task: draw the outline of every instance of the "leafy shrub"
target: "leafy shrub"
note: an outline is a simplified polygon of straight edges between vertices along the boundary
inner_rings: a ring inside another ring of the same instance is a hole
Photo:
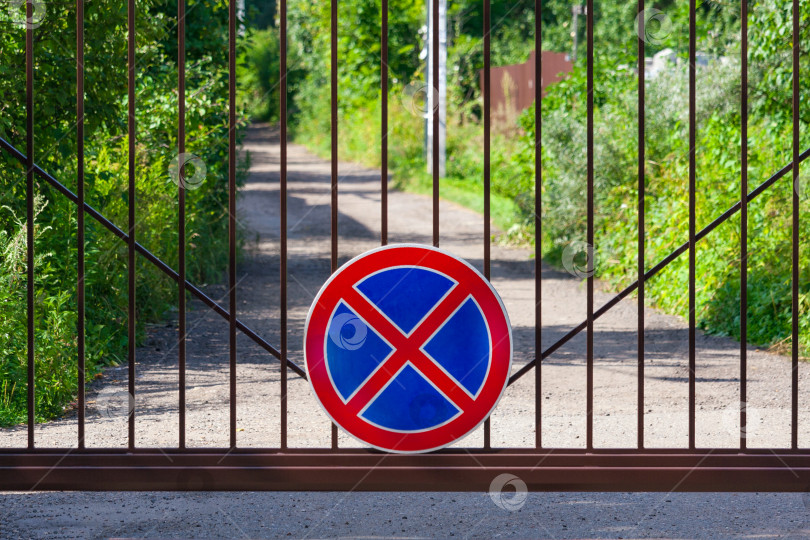
[[[608,73],[597,64],[594,121],[596,274],[620,288],[636,280],[637,250],[637,75],[618,69]],[[688,202],[688,75],[684,60],[646,85],[646,257],[648,269],[688,240],[689,207]],[[562,250],[571,240],[585,241],[585,144],[585,70],[579,65],[569,79],[552,87],[543,105],[543,249],[549,261],[559,263]],[[698,231],[740,200],[740,77],[739,50],[732,40],[725,58],[697,70],[696,218]],[[748,339],[757,345],[789,344],[791,309],[792,180],[788,174],[749,205],[748,310]],[[754,9],[751,21],[752,49],[757,46],[749,76],[749,192],[791,161],[790,83],[784,66],[774,72],[773,60],[779,58],[790,17],[784,6],[765,1]],[[697,244],[696,295],[698,324],[709,332],[739,338],[740,304],[740,213]],[[663,269],[647,287],[647,297],[655,305],[684,317],[688,315],[688,258],[684,255]],[[806,250],[800,252],[800,347],[810,347],[808,300],[810,277]],[[534,139],[534,110],[522,116],[527,142]],[[799,237],[803,246],[810,237],[810,226],[802,219]],[[518,159],[533,171],[534,152],[525,152]],[[803,120],[801,149],[810,145]],[[806,195],[802,195],[801,211],[807,208]],[[806,65],[808,53],[802,50],[802,63]],[[529,197],[534,186],[524,186]]]
[[[222,280],[227,254],[227,46],[227,6],[210,0],[191,0],[188,7],[187,49],[186,152],[198,156],[208,171],[203,182],[187,191],[186,244],[188,279],[201,282]],[[159,0],[137,2],[136,155],[136,240],[171,266],[177,267],[177,181],[169,171],[178,149],[175,3]],[[36,178],[37,210],[35,249],[36,407],[38,421],[60,415],[78,388],[76,331],[77,209],[73,203]],[[101,0],[87,4],[85,66],[86,88],[85,188],[87,201],[121,229],[128,229],[128,158],[126,82],[126,8],[118,2]],[[48,5],[48,16],[35,34],[35,162],[75,192],[76,188],[75,64],[63,57],[72,53],[75,41],[75,6],[69,3]],[[0,425],[24,421],[26,406],[26,294],[24,238],[25,176],[23,168],[4,153],[0,155],[0,298],[4,306],[0,319]],[[126,245],[87,215],[86,220],[86,377],[91,378],[102,366],[125,361],[127,346],[127,250]],[[0,135],[25,150],[24,30],[0,33],[0,65],[5,76],[0,78]],[[170,316],[178,294],[177,285],[141,257],[136,258],[136,295],[137,339],[142,339],[145,323]],[[247,163],[239,161],[239,179],[243,179]]]
[[[44,288],[58,289],[58,273],[54,272],[53,262],[56,255],[52,252],[40,252],[35,255],[34,265],[39,293],[35,295],[35,326],[41,330],[37,334],[35,353],[38,360],[35,365],[37,405],[38,419],[47,418],[61,413],[63,404],[75,394],[78,382],[75,357],[65,359],[63,351],[75,348],[75,333],[76,313],[70,309],[71,298],[69,291],[59,291],[52,294],[42,294]],[[4,319],[0,329],[0,348],[3,352],[0,362],[0,426],[20,420],[26,408],[27,355],[26,276],[27,269],[26,252],[26,224],[8,207],[2,207],[3,217],[13,223],[12,231],[0,230],[0,300],[4,308]],[[36,225],[34,231],[35,241],[40,241],[51,227]],[[47,204],[41,196],[35,199],[35,212],[38,217]],[[59,376],[64,372],[74,373],[73,378]]]

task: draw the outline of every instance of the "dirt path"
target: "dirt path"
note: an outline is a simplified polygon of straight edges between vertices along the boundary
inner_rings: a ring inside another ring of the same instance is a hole
[[[279,252],[278,141],[267,127],[252,127],[244,147],[252,156],[252,172],[239,201],[237,218],[247,232],[248,253],[238,268],[238,316],[271,343],[278,344]],[[295,144],[289,147],[289,274],[290,358],[303,366],[301,351],[304,320],[312,298],[329,275],[330,165]],[[636,442],[636,308],[634,300],[623,302],[597,322],[595,336],[595,447],[634,447]],[[187,445],[192,446],[228,446],[228,343],[226,322],[198,302],[193,302],[188,322]],[[683,447],[687,446],[687,330],[680,320],[648,310],[645,419],[647,447]],[[176,325],[150,327],[148,343],[138,351],[136,438],[139,446],[177,446],[177,391]],[[699,334],[697,368],[697,444],[702,447],[736,447],[738,443],[738,343]],[[585,447],[585,336],[583,332],[543,363],[543,443],[545,447]],[[245,446],[278,446],[279,368],[275,360],[241,334],[238,343],[238,445]],[[783,447],[789,444],[790,363],[787,359],[751,349],[749,353],[749,447]],[[379,245],[379,173],[351,164],[339,164],[339,262]],[[492,281],[508,308],[515,338],[515,370],[534,357],[534,265],[526,250],[492,246]],[[793,530],[809,521],[799,498],[741,496],[711,504],[711,496],[681,496],[678,501],[703,500],[715,533],[723,534],[724,504],[747,514],[739,523],[762,534]],[[88,447],[126,446],[126,369],[116,368],[90,393],[87,430]],[[700,530],[640,526],[639,522],[660,523],[661,495],[621,495],[560,495],[558,509],[545,498],[541,506],[565,516],[564,501],[588,500],[597,505],[621,504],[638,506],[622,526],[593,517],[601,536],[678,536],[688,530],[698,537]],[[543,343],[545,348],[585,318],[585,282],[566,273],[543,268]],[[525,446],[534,444],[534,376],[528,375],[507,390],[492,419],[492,446]],[[328,447],[330,425],[303,381],[291,373],[289,391],[289,445],[295,447]],[[483,217],[457,205],[441,202],[441,246],[482,268]],[[389,242],[431,243],[431,201],[426,197],[393,191],[390,196]],[[339,517],[334,534],[369,534],[357,525],[371,514],[339,507],[343,496],[303,495],[302,508],[316,503]],[[37,445],[51,447],[75,447],[76,418],[68,418],[37,427]],[[481,496],[440,496],[447,519],[458,511],[478,521],[480,512],[504,512],[491,504],[471,513],[459,510]],[[540,529],[514,529],[516,536],[549,536],[588,535],[586,524],[567,521],[573,527],[554,525],[545,533]],[[2,505],[18,519],[25,519],[27,500],[47,499],[69,495],[4,496]],[[800,415],[800,446],[810,443],[810,404],[803,400]],[[25,446],[24,429],[0,431],[0,447]],[[107,529],[92,529],[94,535],[139,534],[133,527],[117,529],[100,517]],[[215,501],[219,495],[171,495],[189,509],[196,500]],[[188,528],[173,529],[155,525],[142,536],[188,534]],[[419,499],[393,493],[386,500],[419,509]],[[142,494],[131,496],[153,522],[159,518]],[[285,529],[275,522],[271,535],[293,530],[303,536],[303,516]],[[461,442],[461,446],[479,446],[484,442],[480,429]],[[233,536],[226,521],[223,528],[203,530],[202,536]],[[432,536],[413,521],[401,531],[418,536]],[[211,285],[205,291],[226,304],[224,287]],[[479,529],[487,536],[495,535],[496,518]],[[263,501],[292,501],[283,494],[267,494]],[[359,446],[354,440],[341,433],[339,446]],[[771,521],[759,522],[749,520],[769,509]],[[314,535],[331,536],[334,531],[321,525]],[[597,307],[612,296],[601,292],[596,295]],[[808,383],[805,365],[800,373],[803,388]],[[782,520],[780,511],[789,507],[794,514]],[[462,535],[474,525],[468,522],[455,533]],[[24,530],[19,521],[9,521],[17,532]],[[401,533],[385,525],[383,534]],[[250,536],[262,535],[266,531],[254,529]],[[375,502],[357,494],[357,501]]]

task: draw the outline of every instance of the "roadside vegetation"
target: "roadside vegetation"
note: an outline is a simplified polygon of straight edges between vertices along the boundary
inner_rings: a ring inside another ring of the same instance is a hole
[[[205,167],[204,180],[198,171],[186,171],[199,182],[187,191],[187,273],[196,282],[222,281],[227,250],[227,46],[227,5],[211,0],[189,0],[187,27],[187,153],[197,156]],[[169,169],[177,154],[177,68],[176,3],[163,0],[144,0],[137,3],[136,154],[136,240],[173,267],[177,268],[177,177]],[[39,422],[62,414],[77,394],[77,207],[37,177],[35,235],[36,416]],[[126,4],[110,0],[86,3],[85,70],[86,105],[85,126],[86,200],[124,231],[127,227],[128,142],[127,127]],[[47,3],[35,31],[35,162],[75,193],[77,177],[76,138],[75,3]],[[26,337],[26,169],[4,152],[0,152],[0,331],[0,426],[25,421],[27,356]],[[87,215],[86,230],[87,381],[103,367],[127,361],[127,246]],[[21,15],[3,5],[0,9],[0,135],[25,153],[25,29]],[[170,316],[178,294],[176,284],[138,256],[136,302],[138,340],[143,338],[146,325]]]
[[[597,3],[595,15],[595,273],[613,288],[620,289],[637,279],[638,138],[636,2]],[[649,269],[688,239],[688,1],[670,0],[649,5],[645,56],[670,48],[678,59],[646,83],[646,261]],[[739,201],[741,188],[740,73],[740,5],[702,1],[697,10],[697,49],[706,60],[697,67],[696,219],[698,231]],[[568,79],[550,87],[543,101],[542,252],[545,260],[560,267],[564,251],[586,240],[586,112],[585,17],[578,18],[579,56]],[[792,160],[791,57],[791,3],[770,0],[749,3],[749,191]],[[461,0],[449,6],[447,178],[440,183],[442,196],[480,211],[483,191],[483,149],[482,99],[478,73],[483,66],[482,2]],[[791,289],[792,182],[790,173],[749,205],[749,241],[748,338],[752,344],[790,351]],[[380,166],[380,1],[358,0],[339,4],[339,154],[342,159]],[[426,37],[424,6],[390,0],[389,161],[395,187],[422,193],[431,188],[424,155],[425,65],[421,53]],[[330,152],[329,4],[292,1],[290,7],[291,120],[297,140],[325,157]],[[523,112],[513,128],[492,133],[493,221],[503,232],[501,242],[534,243],[534,108]],[[697,317],[699,326],[709,333],[739,338],[740,267],[740,218],[739,213],[697,245]],[[534,1],[492,2],[492,66],[524,62],[534,46]],[[684,254],[647,284],[649,304],[684,317],[688,316],[688,258]],[[543,50],[568,52],[572,48],[570,2],[543,2]],[[810,254],[802,247],[800,265],[800,319],[802,356],[810,342]],[[810,91],[810,0],[801,3],[801,95]],[[259,70],[277,55],[277,30],[270,26],[255,34],[251,54]],[[809,147],[810,109],[803,106],[800,115],[801,149]],[[278,120],[273,96],[268,109],[255,111],[261,119]],[[807,246],[810,224],[802,218],[799,241]],[[261,90],[274,88],[277,70],[270,70]],[[801,189],[801,213],[807,211],[807,193]],[[584,249],[574,259],[584,268]]]
[[[612,289],[624,287],[637,278],[637,53],[636,2],[597,2],[595,13],[595,271]],[[222,281],[227,245],[227,4],[210,0],[187,0],[187,151],[205,165],[204,179],[187,192],[188,277],[198,283]],[[176,4],[167,0],[137,0],[137,240],[173,267],[177,266],[177,185],[170,168],[177,155],[177,91]],[[665,0],[649,6],[646,57],[671,48],[679,60],[646,82],[646,257],[648,269],[688,239],[688,1]],[[561,267],[564,252],[586,239],[586,110],[585,17],[573,28],[570,2],[550,0],[543,3],[543,50],[569,52],[576,31],[580,50],[571,75],[549,88],[542,104],[542,252],[545,261]],[[697,229],[701,229],[740,199],[740,5],[706,1],[698,5],[697,48],[707,60],[697,68]],[[64,414],[77,392],[76,283],[76,207],[37,178],[35,231],[37,420],[42,421]],[[126,8],[119,2],[101,0],[86,4],[86,200],[124,230],[127,226],[127,126]],[[751,190],[791,161],[791,2],[763,0],[749,3],[749,186]],[[483,65],[481,0],[461,0],[449,3],[447,178],[441,181],[441,196],[481,211],[483,188],[483,124],[479,73]],[[35,31],[35,162],[75,192],[76,188],[75,5],[48,2]],[[394,187],[422,193],[431,189],[424,151],[426,13],[424,3],[389,0],[389,162]],[[26,223],[24,167],[0,151],[0,375],[0,426],[24,422],[26,406]],[[749,341],[784,352],[790,351],[792,187],[788,174],[749,206]],[[380,163],[380,0],[355,0],[339,2],[339,157],[377,167]],[[295,139],[323,156],[330,152],[330,3],[289,0],[289,113]],[[104,366],[126,362],[127,247],[89,217],[86,221],[87,380]],[[492,213],[502,242],[526,245],[534,243],[534,109],[522,113],[512,126],[492,132]],[[248,120],[278,122],[279,43],[275,2],[247,1],[247,23],[238,45],[240,136]],[[697,322],[707,332],[739,338],[740,220],[739,213],[697,245]],[[25,151],[25,20],[11,5],[0,9],[0,136]],[[534,46],[534,1],[492,0],[492,66],[525,62]],[[144,336],[145,325],[173,317],[177,286],[139,257],[137,264],[138,340]],[[682,255],[647,285],[648,302],[670,313],[687,316],[688,259]],[[800,327],[802,352],[810,346],[810,259],[807,191],[801,188]],[[801,0],[801,95],[810,92],[810,0]],[[810,110],[801,102],[801,149],[810,148]],[[248,164],[239,163],[240,180]]]

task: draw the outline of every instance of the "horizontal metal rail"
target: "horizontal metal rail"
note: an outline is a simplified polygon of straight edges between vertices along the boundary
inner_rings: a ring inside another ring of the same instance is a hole
[[[180,278],[177,272],[150,251],[136,241],[135,250],[175,282],[180,282]],[[185,279],[184,284],[187,290],[226,320],[230,320],[229,312],[189,281]],[[129,235],[118,227],[90,205],[85,202],[84,211],[120,239],[125,242],[129,242]],[[33,166],[35,174],[44,180],[78,206],[78,196],[36,164]],[[280,358],[280,352],[244,323],[237,318],[236,327],[257,344],[276,358]],[[0,146],[14,158],[23,164],[27,163],[26,156],[0,136]],[[294,362],[287,360],[290,369],[300,376],[306,379],[306,372]]]
[[[803,492],[810,484],[810,455],[792,451],[748,450],[743,455],[737,450],[646,450],[642,456],[634,450],[601,450],[597,453],[573,450],[539,450],[445,451],[415,456],[386,454],[367,450],[304,450],[268,451],[260,449],[187,449],[116,449],[76,450],[66,455],[64,451],[36,450],[20,453],[0,451],[0,485],[9,490],[59,490],[189,490],[388,491],[394,486],[401,491],[488,491],[493,478],[501,474],[517,475],[533,491],[760,491]]]

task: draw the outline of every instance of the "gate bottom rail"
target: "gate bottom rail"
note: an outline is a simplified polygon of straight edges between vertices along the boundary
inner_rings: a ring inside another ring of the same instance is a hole
[[[533,491],[765,491],[800,492],[810,490],[810,450],[759,450],[711,449],[692,451],[669,449],[637,451],[608,449],[591,451],[565,449],[468,451],[446,451],[420,455],[400,455],[364,450],[334,452],[330,450],[244,450],[212,449],[62,450],[0,451],[0,490],[23,491],[46,490],[156,490],[163,491],[200,490],[237,491],[457,491],[486,492],[498,474],[516,475]]]

